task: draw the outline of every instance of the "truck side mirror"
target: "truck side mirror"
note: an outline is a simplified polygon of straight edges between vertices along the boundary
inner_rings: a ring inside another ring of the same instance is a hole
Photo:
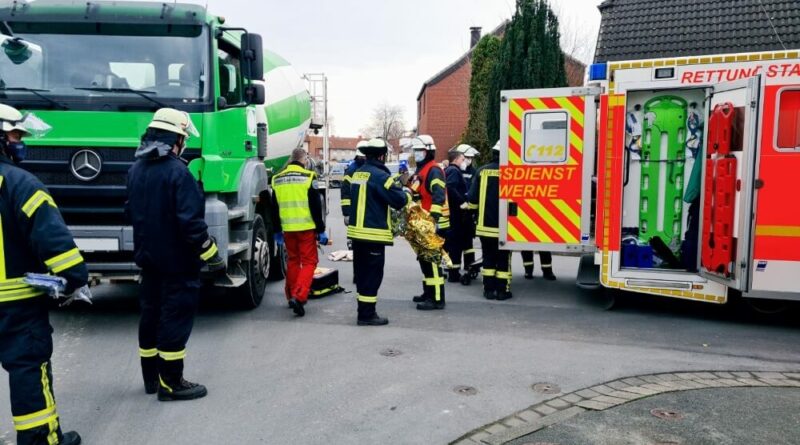
[[[263,49],[262,38],[259,34],[245,33],[241,37],[242,59],[242,66],[243,76],[249,80],[262,80],[264,73]]]
[[[258,83],[254,83],[249,85],[245,88],[245,99],[248,105],[262,105],[266,102],[265,93],[265,88],[263,84]]]

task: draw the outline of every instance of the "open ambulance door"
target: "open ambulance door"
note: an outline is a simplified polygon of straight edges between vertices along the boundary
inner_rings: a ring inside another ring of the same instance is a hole
[[[596,101],[601,92],[599,88],[559,88],[548,89],[503,91],[501,95],[500,206],[499,242],[502,249],[523,251],[590,252],[595,249],[591,234],[592,194],[592,180],[595,165]]]
[[[705,134],[705,150],[703,154],[702,185],[700,192],[700,242],[699,257],[700,273],[703,277],[741,291],[748,291],[752,268],[752,251],[755,217],[754,212],[755,178],[761,107],[762,77],[757,76],[748,79],[712,86],[707,102],[707,116]]]

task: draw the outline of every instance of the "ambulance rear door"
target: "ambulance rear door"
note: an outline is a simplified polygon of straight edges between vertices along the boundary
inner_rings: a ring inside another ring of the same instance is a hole
[[[510,250],[526,250],[564,252],[592,252],[595,248],[591,235],[592,193],[592,178],[594,174],[596,127],[596,99],[601,93],[600,88],[560,88],[554,89],[520,90],[502,91],[501,96],[500,223],[499,232],[501,249]]]
[[[707,104],[708,108],[707,114],[702,187],[700,191],[700,250],[699,254],[700,274],[708,279],[745,292],[749,286],[752,268],[752,255],[756,169],[762,89],[762,76],[756,76],[748,79],[712,86]]]

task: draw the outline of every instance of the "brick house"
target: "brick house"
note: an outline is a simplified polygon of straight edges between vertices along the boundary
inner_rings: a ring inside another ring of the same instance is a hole
[[[331,136],[329,139],[329,144],[330,160],[333,162],[344,162],[352,160],[355,156],[356,145],[364,138],[358,137],[343,137]],[[320,160],[323,158],[323,136],[308,135],[304,143],[304,147],[312,158]]]
[[[481,27],[472,27],[471,32],[471,49],[457,60],[424,83],[417,97],[417,134],[430,134],[437,144],[437,159],[444,159],[447,151],[458,143],[467,126],[469,110],[469,87],[471,76],[471,54],[481,37]],[[586,66],[572,57],[567,56],[565,62],[569,86],[583,85]],[[503,36],[507,21],[491,32],[492,35]]]

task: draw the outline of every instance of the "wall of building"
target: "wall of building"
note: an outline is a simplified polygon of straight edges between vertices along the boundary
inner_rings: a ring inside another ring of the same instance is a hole
[[[437,159],[444,159],[447,155],[447,151],[458,143],[467,125],[469,112],[468,108],[469,100],[469,86],[471,75],[471,65],[468,61],[447,77],[439,82],[426,88],[418,102],[418,134],[427,134],[432,136],[437,146]]]

